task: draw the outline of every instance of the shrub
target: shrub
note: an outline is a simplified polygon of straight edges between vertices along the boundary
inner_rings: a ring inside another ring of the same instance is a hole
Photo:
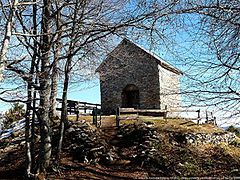
[[[21,119],[24,118],[25,113],[24,106],[24,105],[18,103],[14,103],[12,107],[13,108],[10,108],[6,113],[5,111],[5,116],[4,114],[6,120],[5,120],[4,124],[4,128],[9,128],[12,123]]]
[[[237,128],[231,125],[231,126],[228,127],[227,131],[234,133],[239,137],[240,137],[240,130]]]

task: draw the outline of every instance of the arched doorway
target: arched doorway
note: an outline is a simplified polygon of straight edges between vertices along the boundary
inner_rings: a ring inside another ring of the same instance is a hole
[[[139,108],[139,91],[138,87],[132,84],[129,84],[123,89],[122,94],[122,107],[127,108]]]

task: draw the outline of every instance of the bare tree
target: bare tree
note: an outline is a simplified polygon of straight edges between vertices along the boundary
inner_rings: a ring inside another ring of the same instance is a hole
[[[9,4],[9,13],[7,13],[4,9],[5,5],[1,2],[1,6],[3,11],[2,11],[5,16],[6,20],[6,29],[3,41],[1,48],[0,55],[0,81],[2,78],[2,72],[4,69],[6,59],[6,55],[8,50],[9,45],[12,34],[13,25],[16,11],[16,9],[18,5],[18,0],[13,0],[15,1],[8,1],[12,4]]]
[[[103,45],[101,43],[103,39],[107,39],[114,35],[122,36],[126,36],[129,32],[133,32],[139,29],[139,33],[145,33],[148,31],[156,31],[155,23],[162,18],[174,12],[170,10],[176,3],[163,4],[164,8],[160,7],[156,4],[152,3],[150,8],[144,9],[147,2],[143,1],[138,3],[132,13],[130,9],[123,8],[128,5],[128,1],[115,2],[101,1],[98,3],[94,1],[75,1],[71,4],[66,4],[63,8],[61,17],[64,17],[64,22],[61,26],[65,26],[66,31],[62,34],[63,52],[63,56],[58,58],[65,61],[64,70],[64,81],[62,99],[62,106],[60,138],[58,151],[60,154],[64,129],[64,125],[67,121],[67,94],[70,81],[70,76],[76,62],[85,58],[94,51],[96,46]],[[165,14],[161,12],[166,10],[167,9],[170,11]],[[149,23],[147,20],[155,22]]]
[[[40,123],[40,129],[41,141],[40,154],[36,155],[39,159],[38,164],[38,171],[42,174],[46,174],[46,169],[50,163],[52,147],[51,140],[51,128],[50,121],[55,115],[55,107],[57,92],[57,86],[60,81],[57,75],[61,73],[63,78],[61,123],[59,132],[58,159],[60,158],[64,129],[64,125],[67,121],[67,96],[68,90],[73,78],[74,70],[82,68],[75,68],[85,60],[91,60],[96,63],[97,57],[103,55],[96,50],[105,47],[112,39],[124,37],[130,37],[135,38],[146,37],[153,43],[164,43],[168,41],[170,36],[177,34],[177,30],[183,27],[184,23],[180,21],[192,15],[199,14],[199,23],[205,27],[199,26],[203,32],[208,34],[212,43],[208,45],[209,49],[217,54],[217,59],[220,63],[216,63],[216,59],[209,64],[209,69],[216,69],[220,68],[231,69],[228,71],[222,71],[222,74],[212,79],[201,79],[195,74],[190,74],[196,89],[192,88],[186,94],[194,93],[200,96],[206,92],[205,100],[212,101],[213,95],[218,93],[218,98],[224,94],[230,99],[229,93],[239,98],[239,86],[236,86],[239,74],[231,72],[239,72],[239,25],[237,12],[238,8],[232,8],[229,16],[229,6],[222,6],[222,3],[205,4],[197,3],[194,1],[183,1],[185,2],[171,1],[142,0],[133,3],[123,0],[116,1],[106,0],[97,1],[75,0],[70,1],[66,0],[54,1],[46,0],[38,1],[34,0],[32,9],[25,7],[17,10],[15,28],[11,27],[11,31],[17,41],[9,45],[4,45],[9,43],[8,28],[5,29],[6,38],[1,46],[3,53],[1,58],[6,67],[7,73],[12,73],[21,79],[21,84],[27,85],[27,119],[26,137],[27,145],[29,150],[29,142],[34,140],[34,126],[30,127],[30,110],[36,114]],[[34,161],[31,166],[31,159],[34,159],[34,152],[28,151],[28,174],[33,173]],[[9,54],[21,46],[23,57],[19,57],[19,54],[12,54],[8,60],[6,57],[7,49],[13,50],[7,53]],[[228,79],[230,84],[224,92],[215,89]],[[38,110],[36,110],[34,100],[39,96],[40,100]],[[196,62],[205,68],[208,61]],[[209,84],[204,90],[198,87],[203,84]],[[13,14],[15,6],[9,6]],[[12,23],[13,19],[7,18],[7,22]],[[22,12],[29,12],[28,17]],[[189,65],[196,64],[195,60],[193,63],[189,62]],[[177,18],[180,14],[185,16]],[[104,54],[109,53],[109,48]],[[222,24],[218,24],[220,18]],[[232,27],[237,27],[232,31]],[[212,81],[215,86],[211,86]],[[201,102],[201,98],[197,99]]]
[[[208,1],[188,2],[188,6],[194,10],[184,17],[187,22],[184,26],[188,29],[188,36],[186,39],[192,46],[186,49],[181,48],[182,52],[178,54],[185,52],[183,59],[186,78],[183,88],[183,92],[188,105],[200,106],[214,110],[222,114],[219,116],[226,116],[229,121],[229,117],[235,117],[239,116],[239,93],[240,89],[239,82],[239,53],[240,33],[239,29],[240,25],[239,6],[239,1],[218,0],[220,1]],[[190,25],[191,27],[186,27]]]

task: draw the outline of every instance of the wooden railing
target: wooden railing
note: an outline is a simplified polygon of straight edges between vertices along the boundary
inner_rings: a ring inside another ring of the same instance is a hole
[[[101,104],[97,104],[85,102],[76,101],[72,100],[67,100],[67,113],[68,111],[71,115],[72,113],[76,114],[76,120],[80,119],[79,118],[80,112],[82,109],[85,115],[86,114],[88,109],[89,110],[93,112],[89,115],[92,115],[92,120],[93,124],[97,127],[100,127],[101,125]],[[62,99],[58,98],[57,97],[57,102],[62,103]],[[57,108],[58,111],[62,111],[62,108]]]
[[[196,113],[197,117],[195,118],[188,118],[191,120],[196,120],[198,125],[199,123],[200,125],[200,121],[205,118],[206,118],[206,123],[211,123],[215,125],[216,125],[216,117],[214,117],[212,112],[208,111],[199,110],[201,109],[195,110],[188,109],[184,110],[169,110],[151,109],[143,109],[125,108],[117,108],[116,113],[116,126],[119,127],[120,125],[120,121],[129,119],[128,117],[121,117],[121,115],[126,114],[134,114],[138,116],[132,117],[129,118],[134,120],[139,119],[139,114],[144,115],[157,115],[164,118],[167,118],[169,113],[180,112],[178,113],[187,112],[187,113],[190,112]],[[201,112],[202,114],[204,111],[206,116],[201,116]]]
[[[120,116],[123,114],[135,114],[138,116],[134,117],[131,117],[131,119],[135,119],[137,120],[139,115],[153,115],[157,116],[156,115],[164,117],[166,117],[167,111],[168,110],[152,109],[142,109],[126,108],[117,108],[116,113],[116,126],[118,127],[120,126],[120,122],[121,120],[125,120],[129,118],[124,117],[124,118]]]
[[[97,104],[85,102],[71,100],[67,100],[67,108],[69,113],[73,113],[71,112],[75,113],[80,111],[81,110],[85,111],[83,112],[86,113],[87,113],[87,110],[93,110],[95,108],[100,110],[101,108],[101,104]],[[62,99],[58,98],[57,97],[57,102],[62,103]],[[56,109],[61,111],[61,108],[58,108]]]
[[[188,113],[190,112],[197,113],[197,117],[195,118],[193,118],[189,117],[188,119],[192,120],[196,120],[198,125],[199,123],[200,125],[200,121],[204,119],[207,121],[204,123],[211,123],[215,125],[216,125],[216,117],[213,116],[213,112],[209,111],[202,110],[198,109],[199,110],[184,109],[186,110],[172,110],[167,112],[167,113],[171,113],[172,111],[172,113],[177,112],[181,113],[184,112]],[[200,115],[203,114],[205,115]]]
[[[67,112],[71,114],[75,114],[76,116],[76,120],[78,120],[79,119],[80,111],[83,111],[84,115],[85,113],[86,115],[88,110],[92,112],[88,115],[92,115],[93,124],[97,126],[101,126],[101,104],[97,104],[85,102],[71,100],[67,100]],[[61,106],[62,100],[63,99],[58,98],[57,97],[57,101]],[[57,107],[56,110],[58,111],[62,111],[62,107]],[[40,100],[39,98],[35,100]]]

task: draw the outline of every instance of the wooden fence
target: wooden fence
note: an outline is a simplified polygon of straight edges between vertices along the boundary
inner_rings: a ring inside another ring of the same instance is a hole
[[[76,116],[76,120],[78,120],[79,119],[80,111],[83,111],[84,114],[87,114],[87,111],[91,111],[90,115],[92,116],[92,120],[93,124],[97,127],[101,126],[101,104],[97,104],[85,102],[76,101],[72,100],[67,100],[67,112],[70,114],[75,114]],[[57,97],[57,101],[61,106],[62,102],[62,99],[58,98]],[[56,110],[58,111],[62,111],[62,107],[57,107]],[[36,100],[40,100],[38,97]]]
[[[116,113],[116,126],[119,127],[120,125],[120,120],[125,120],[129,118],[124,118],[120,116],[123,114],[136,114],[137,116],[138,117],[131,117],[131,119],[138,119],[139,114],[140,115],[148,115],[159,116],[166,117],[167,111],[168,110],[152,109],[142,109],[126,108],[117,108]]]
[[[204,110],[197,109],[199,110],[184,109],[186,110],[174,110],[166,112],[168,113],[172,113],[177,112],[182,113],[186,112],[187,113],[191,112],[196,113],[197,117],[194,118],[190,117],[185,119],[193,120],[196,120],[198,125],[199,123],[200,125],[200,121],[204,119],[205,119],[205,123],[210,123],[216,125],[216,117],[213,116],[213,112]]]
[[[164,118],[168,118],[167,117],[169,113],[180,112],[178,113],[187,112],[191,112],[196,113],[197,117],[195,118],[188,118],[191,120],[196,120],[198,125],[203,118],[206,118],[206,123],[211,123],[215,125],[216,125],[216,117],[214,117],[212,112],[208,111],[199,110],[201,109],[195,110],[188,109],[184,110],[174,110],[168,111],[170,110],[151,109],[143,109],[125,108],[117,108],[116,113],[116,126],[118,127],[120,126],[120,122],[121,120],[134,119],[138,119],[140,114],[143,115],[150,115],[159,116]],[[135,114],[138,116],[128,118],[126,117],[121,117],[122,114]],[[205,117],[201,116],[201,113],[205,112]]]
[[[67,112],[71,114],[76,114],[76,120],[78,120],[79,119],[80,111],[83,111],[84,114],[86,114],[88,109],[89,110],[93,113],[89,114],[92,115],[92,120],[93,124],[97,127],[100,127],[101,125],[101,104],[97,104],[85,102],[76,101],[72,100],[67,100]],[[57,102],[61,104],[62,103],[62,99],[58,98],[57,97]],[[62,107],[56,109],[59,111],[62,111]]]

